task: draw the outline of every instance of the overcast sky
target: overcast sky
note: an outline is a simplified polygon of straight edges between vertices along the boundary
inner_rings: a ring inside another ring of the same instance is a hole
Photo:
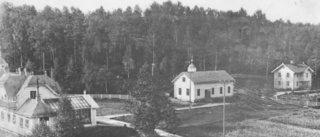
[[[268,19],[273,21],[281,18],[285,21],[289,20],[292,22],[300,22],[305,23],[320,24],[320,0],[170,0],[175,3],[179,1],[185,6],[190,6],[191,8],[197,5],[201,7],[207,8],[209,7],[213,9],[225,11],[231,10],[234,11],[238,11],[242,6],[251,16],[256,10],[261,9],[265,13]],[[164,2],[168,0],[0,0],[1,4],[4,1],[8,1],[16,5],[24,5],[22,4],[34,5],[38,10],[42,10],[44,6],[48,5],[52,7],[60,8],[60,10],[63,6],[72,7],[70,6],[76,7],[80,9],[86,13],[94,10],[102,6],[103,6],[105,10],[111,11],[118,8],[126,9],[126,7],[131,6],[139,5],[143,9],[147,8],[155,1],[159,3]]]

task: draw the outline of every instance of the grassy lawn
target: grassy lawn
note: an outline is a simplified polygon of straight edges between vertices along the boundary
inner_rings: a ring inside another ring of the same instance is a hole
[[[222,116],[223,107],[219,105],[219,107],[196,109],[189,111],[188,110],[182,111],[178,111],[178,115],[182,122],[181,126],[179,126],[175,133],[186,137],[192,137],[196,136],[199,137],[203,137],[220,136],[222,131],[222,120],[223,114]],[[235,105],[227,105],[226,108],[226,131],[229,132],[234,130],[238,127],[237,123],[247,119],[267,119],[273,116],[284,115],[292,110],[262,110],[256,111],[251,109],[241,108]]]
[[[125,100],[115,99],[95,99],[95,100],[98,104],[100,108],[97,111],[97,116],[111,115],[116,114],[120,114],[129,113],[125,111],[125,105],[126,101]]]
[[[216,106],[218,107],[206,108],[194,109],[190,111],[189,110],[177,111],[178,116],[182,122],[180,126],[173,133],[186,137],[204,137],[221,136],[222,128],[222,116],[223,106]],[[240,107],[236,105],[226,105],[226,131],[231,132],[235,130],[239,127],[238,123],[245,120],[250,119],[267,119],[270,117],[282,115],[286,114],[293,111],[292,109],[272,110],[254,110],[243,107]],[[124,117],[113,118],[118,120],[123,121],[130,123],[132,122],[132,116],[126,116]]]
[[[238,128],[235,130],[230,132],[225,136],[230,137],[315,137],[320,136],[320,132],[316,130],[314,130],[299,128],[292,126],[285,125],[262,120],[248,120],[238,124]]]
[[[18,137],[20,136],[9,132],[2,129],[0,129],[0,137]]]
[[[316,109],[304,109],[290,113],[286,115],[278,116],[270,118],[270,121],[286,124],[297,126],[314,129],[320,129],[320,110]]]

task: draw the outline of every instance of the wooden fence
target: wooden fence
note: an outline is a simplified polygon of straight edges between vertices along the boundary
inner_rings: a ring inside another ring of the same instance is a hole
[[[287,104],[301,106],[311,107],[315,107],[320,105],[320,102],[314,101],[304,100],[288,99],[277,99],[279,100],[274,100],[282,104]]]
[[[130,95],[122,94],[86,94],[89,95],[93,98],[96,99],[123,99],[127,100],[131,98],[131,97]],[[84,94],[68,94],[68,96],[75,96],[82,95]]]

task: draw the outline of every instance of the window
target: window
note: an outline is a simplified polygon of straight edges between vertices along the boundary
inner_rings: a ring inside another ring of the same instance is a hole
[[[189,89],[186,89],[186,95],[189,95]]]
[[[180,87],[179,90],[179,95],[181,95],[181,91],[182,92]]]
[[[1,120],[4,121],[4,112],[1,112]]]
[[[36,97],[36,91],[30,91],[30,98],[35,99]]]
[[[308,78],[308,73],[306,73],[306,77]]]
[[[281,81],[278,81],[278,85],[280,86],[281,85]]]
[[[212,95],[214,95],[214,88],[212,88]]]
[[[48,125],[49,117],[41,117],[39,118],[40,122],[40,123],[44,123],[44,124]]]
[[[200,89],[197,89],[197,96],[200,96]]]
[[[223,90],[222,86],[221,88],[220,86],[220,94],[222,94]]]
[[[16,122],[16,115],[13,115],[13,124],[17,123]]]
[[[279,71],[278,76],[279,77],[281,77],[281,73]]]
[[[290,82],[288,80],[287,82],[287,86],[290,86]]]
[[[298,85],[298,80],[296,83],[297,87]]]
[[[10,122],[11,116],[8,112],[7,116],[8,122]]]
[[[228,88],[228,93],[230,93],[231,89],[230,90],[230,85]]]
[[[290,73],[287,73],[287,77],[289,78],[290,77]]]
[[[23,127],[23,118],[20,118],[20,125],[19,123],[20,127]]]
[[[28,128],[29,128],[29,120],[26,119],[25,122],[25,127]]]
[[[185,82],[185,77],[184,78],[183,76],[182,81]]]

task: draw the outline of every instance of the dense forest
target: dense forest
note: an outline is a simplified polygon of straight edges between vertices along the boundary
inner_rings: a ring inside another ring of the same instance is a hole
[[[0,15],[1,19],[0,32],[2,57],[9,63],[11,71],[15,71],[19,67],[34,71],[37,75],[45,72],[59,82],[66,93],[81,93],[85,89],[90,93],[125,93],[133,86],[140,68],[145,63],[149,64],[150,73],[169,87],[172,78],[182,71],[186,71],[191,55],[194,59],[194,63],[200,71],[205,70],[226,70],[230,73],[239,73],[270,76],[270,71],[282,62],[288,63],[291,59],[297,62],[304,62],[312,67],[317,73],[319,65],[318,60],[320,44],[320,26],[311,24],[293,23],[289,21],[278,20],[273,22],[268,20],[263,12],[259,10],[252,15],[248,15],[244,9],[235,12],[231,11],[224,12],[200,7],[190,7],[184,6],[180,3],[173,3],[169,1],[161,4],[153,3],[150,7],[143,11],[137,6],[129,7],[125,10],[119,9],[112,11],[107,11],[102,7],[92,12],[85,14],[79,9],[73,7],[69,8],[58,9],[47,6],[42,11],[37,11],[34,6],[29,5],[17,6],[7,3],[2,3]]]

